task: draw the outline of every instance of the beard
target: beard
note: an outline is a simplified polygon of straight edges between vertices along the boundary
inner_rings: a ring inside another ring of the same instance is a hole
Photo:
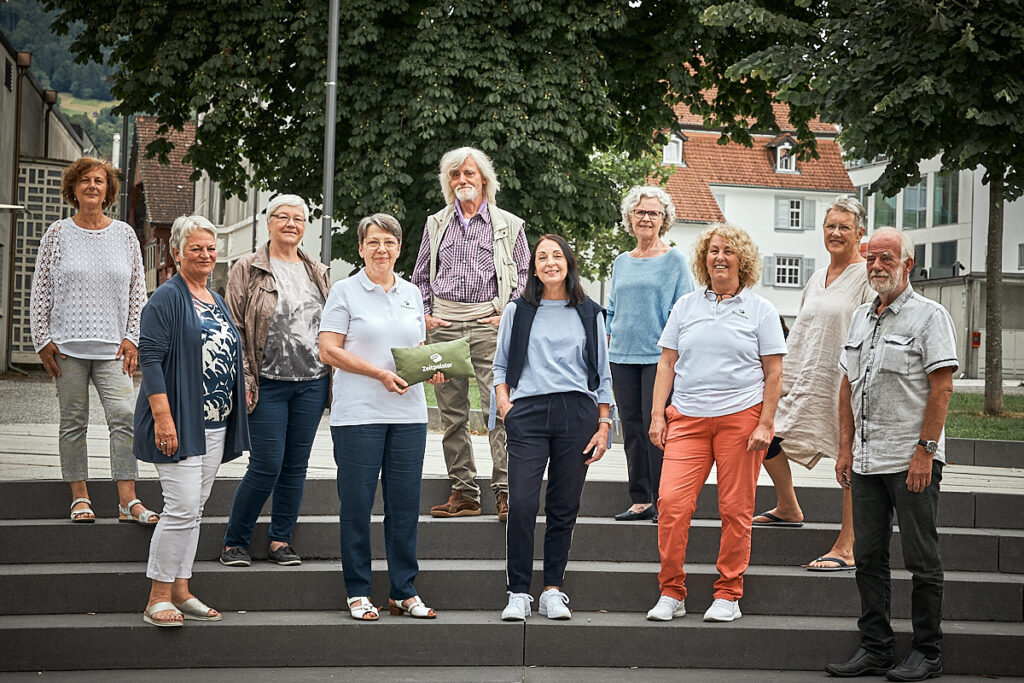
[[[889,294],[897,289],[903,283],[903,269],[901,268],[898,272],[890,273],[883,272],[879,273],[869,273],[869,285],[873,290],[882,295]],[[878,277],[884,275],[884,279]]]
[[[479,195],[479,193],[475,187],[470,186],[456,189],[455,193],[456,197],[459,201],[475,201]]]

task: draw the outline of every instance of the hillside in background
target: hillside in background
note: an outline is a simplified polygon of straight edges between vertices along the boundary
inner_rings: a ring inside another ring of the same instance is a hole
[[[11,0],[0,3],[0,29],[17,50],[32,53],[32,73],[44,88],[61,92],[60,109],[73,123],[83,126],[97,146],[102,157],[110,157],[113,133],[120,131],[120,119],[110,114],[110,108],[116,104],[112,99],[108,77],[111,71],[105,64],[76,64],[69,50],[76,29],[64,36],[54,35],[50,29],[53,13],[46,11],[38,0]]]

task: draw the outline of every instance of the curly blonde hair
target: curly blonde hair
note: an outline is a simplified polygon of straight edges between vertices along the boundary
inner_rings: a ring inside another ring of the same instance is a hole
[[[739,275],[740,285],[745,288],[753,287],[759,282],[762,266],[759,251],[747,232],[735,226],[724,223],[716,223],[709,226],[696,240],[691,268],[698,282],[705,287],[710,286],[710,277],[707,267],[707,257],[711,239],[716,235],[722,237],[734,251],[739,260]]]

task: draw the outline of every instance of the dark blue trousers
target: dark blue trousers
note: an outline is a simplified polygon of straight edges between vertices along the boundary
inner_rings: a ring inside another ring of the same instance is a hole
[[[574,527],[578,516],[587,467],[584,463],[589,456],[582,451],[597,430],[598,407],[590,397],[580,391],[517,399],[505,418],[508,458],[509,488],[509,513],[506,533],[507,555],[507,591],[528,594],[531,585],[535,528],[539,505],[540,488],[546,468],[548,477],[545,499],[546,530],[544,544],[544,585],[562,586]]]
[[[337,483],[340,505],[340,542],[345,586],[348,597],[369,596],[372,582],[370,517],[379,475],[384,505],[384,535],[390,585],[390,597],[398,602],[417,595],[413,584],[419,569],[416,556],[418,519],[421,496],[421,480],[426,438],[426,423],[409,424],[374,424],[331,427],[335,461],[338,468]]]
[[[224,540],[225,547],[249,547],[255,523],[268,498],[273,493],[269,540],[290,543],[302,501],[309,457],[319,423],[327,403],[330,377],[326,376],[315,380],[303,381],[283,381],[261,378],[259,399],[248,419],[251,447],[247,470],[236,490]]]
[[[873,475],[853,475],[852,488],[853,518],[855,537],[854,551],[857,584],[862,604],[862,615],[858,621],[862,648],[884,657],[893,656],[894,636],[890,623],[891,611],[891,583],[889,553],[894,509],[898,521],[905,568],[912,573],[911,609],[914,648],[930,659],[941,656],[941,622],[944,576],[938,547],[937,514],[942,463],[933,460],[931,483],[920,493],[911,493],[906,486],[907,472]]]

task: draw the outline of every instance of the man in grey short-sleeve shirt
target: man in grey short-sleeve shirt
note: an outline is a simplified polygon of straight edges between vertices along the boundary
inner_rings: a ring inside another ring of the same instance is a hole
[[[952,373],[958,367],[952,318],[941,305],[914,292],[907,279],[913,266],[913,244],[907,235],[886,227],[872,234],[866,253],[869,283],[879,297],[855,310],[839,364],[844,376],[840,388],[840,440],[836,471],[839,484],[851,488],[855,537],[854,553],[857,583],[862,605],[860,648],[847,663],[827,665],[826,671],[836,676],[885,675],[891,680],[921,680],[941,673],[941,614],[943,576],[936,526],[939,486],[944,459],[944,422],[952,387]],[[905,567],[914,575],[911,607],[914,635],[911,653],[895,667],[893,633],[888,620],[890,594],[889,547],[894,509],[898,520]]]

